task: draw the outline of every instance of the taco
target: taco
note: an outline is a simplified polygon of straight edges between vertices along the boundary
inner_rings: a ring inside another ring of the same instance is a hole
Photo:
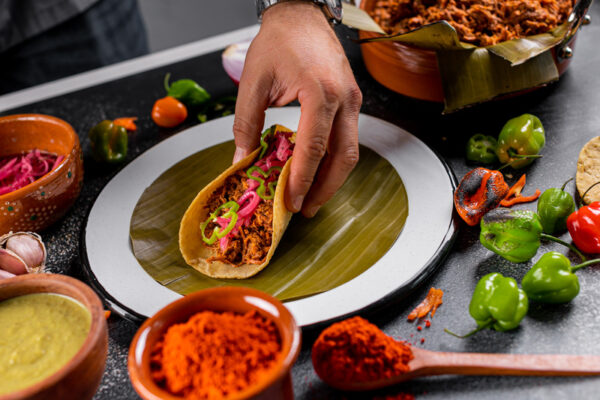
[[[290,168],[295,139],[295,134],[283,126],[275,125],[263,132],[261,139],[261,146],[248,156],[230,167],[199,192],[186,211],[180,224],[179,237],[180,250],[187,264],[209,277],[243,279],[253,276],[267,266],[292,216],[284,204],[284,193]]]

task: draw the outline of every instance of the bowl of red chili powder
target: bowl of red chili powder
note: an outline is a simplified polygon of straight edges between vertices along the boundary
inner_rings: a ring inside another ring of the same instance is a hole
[[[38,114],[22,114],[0,117],[0,235],[13,231],[39,231],[49,226],[65,214],[79,195],[83,178],[83,163],[78,136],[70,124],[60,119],[50,116]]]
[[[238,287],[220,287],[195,292],[172,303],[144,322],[136,334],[130,346],[128,368],[133,387],[142,398],[147,400],[170,399],[293,399],[293,394],[290,370],[300,351],[301,332],[293,317],[280,301],[258,290]]]

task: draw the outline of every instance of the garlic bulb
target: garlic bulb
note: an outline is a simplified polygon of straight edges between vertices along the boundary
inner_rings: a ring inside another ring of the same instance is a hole
[[[29,232],[19,232],[13,233],[12,232],[0,237],[0,269],[13,274],[18,275],[28,273],[36,273],[43,272],[45,265],[47,255],[45,246],[41,238],[38,234]]]

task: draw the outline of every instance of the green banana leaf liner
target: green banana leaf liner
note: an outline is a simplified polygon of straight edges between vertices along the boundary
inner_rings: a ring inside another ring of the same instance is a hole
[[[212,279],[187,266],[179,251],[178,242],[179,223],[188,206],[197,193],[230,165],[235,145],[230,141],[203,150],[179,162],[166,171],[144,191],[135,208],[131,219],[130,234],[133,251],[142,268],[158,282],[170,289],[183,295],[206,288],[227,285],[252,287],[269,293],[282,300],[301,298],[329,290],[354,278],[369,268],[388,251],[400,234],[408,214],[408,200],[402,180],[389,162],[367,147],[360,146],[360,161],[338,193],[311,220],[296,214],[292,219],[269,265],[254,277],[242,280]]]
[[[583,22],[592,0],[581,0],[576,3],[568,21],[546,33],[508,41],[485,47],[479,47],[461,41],[455,29],[447,21],[433,23],[403,34],[387,35],[366,11],[346,3],[343,4],[344,17],[342,22],[349,27],[380,34],[380,36],[359,40],[361,44],[380,41],[392,41],[436,52],[444,93],[445,113],[452,112],[468,106],[493,99],[497,97],[530,89],[558,80],[559,72],[552,50],[556,50],[558,61],[564,54],[563,50],[571,40]]]

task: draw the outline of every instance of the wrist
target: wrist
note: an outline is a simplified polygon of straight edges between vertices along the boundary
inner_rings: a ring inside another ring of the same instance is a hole
[[[311,1],[301,0],[285,0],[274,4],[265,9],[261,16],[264,23],[269,19],[274,19],[279,18],[292,20],[300,17],[320,20],[321,19],[328,22],[328,20],[322,6]]]

